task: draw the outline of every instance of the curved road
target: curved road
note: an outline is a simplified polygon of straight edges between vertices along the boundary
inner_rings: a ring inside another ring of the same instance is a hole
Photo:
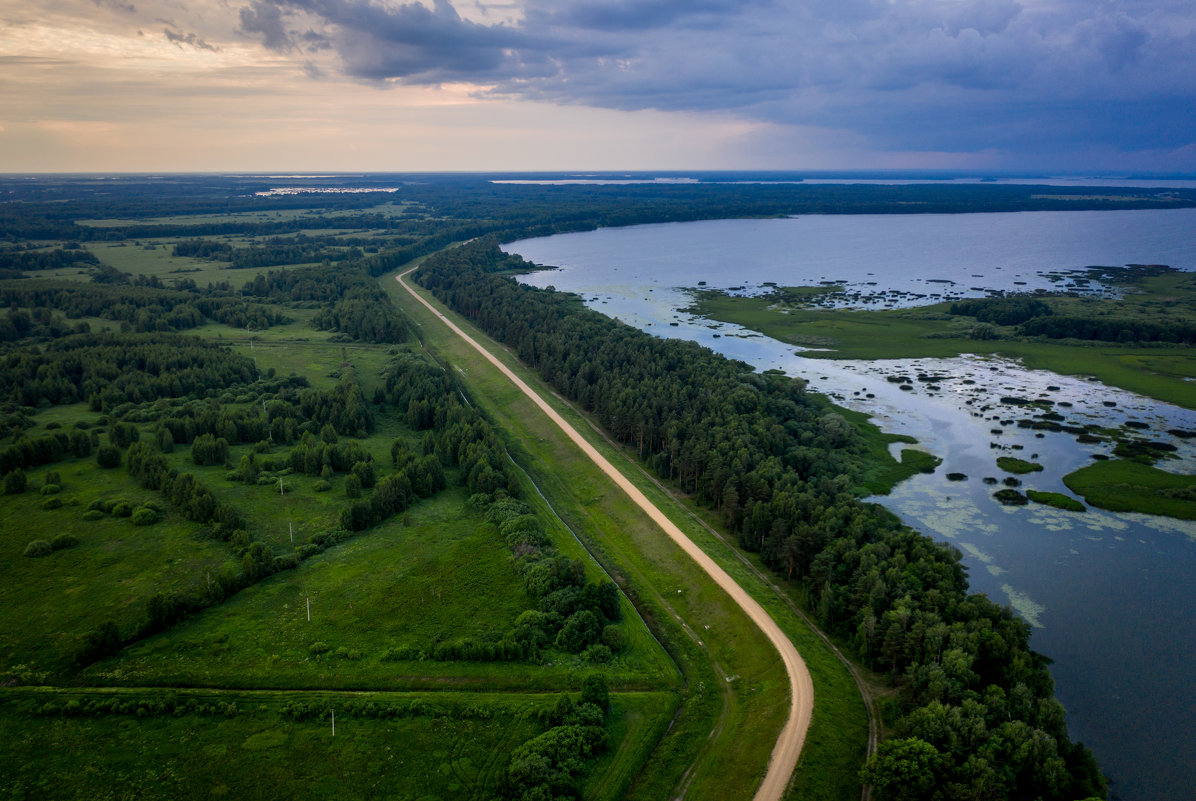
[[[813,705],[813,685],[808,669],[794,646],[764,609],[710,557],[690,540],[674,523],[535,391],[504,364],[416,292],[403,278],[418,268],[413,268],[395,277],[402,287],[454,332],[468,343],[498,369],[528,397],[616,484],[741,607],[778,650],[786,669],[791,688],[790,713],[771,755],[767,772],[754,797],[754,801],[780,801],[798,760],[810,724]]]

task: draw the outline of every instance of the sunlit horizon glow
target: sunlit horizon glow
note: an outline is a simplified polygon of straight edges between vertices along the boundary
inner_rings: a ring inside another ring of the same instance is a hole
[[[1196,172],[1196,77],[1189,64],[1196,47],[1196,8],[1178,0],[1124,0],[1094,4],[1085,0],[913,0],[898,4],[868,0],[775,3],[765,0],[528,0],[507,3],[351,0],[51,0],[34,7],[20,0],[0,0],[0,171],[437,171],[807,169]]]

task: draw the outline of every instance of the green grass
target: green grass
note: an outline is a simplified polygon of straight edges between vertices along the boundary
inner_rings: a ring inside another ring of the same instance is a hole
[[[316,799],[334,797],[416,799],[444,798],[493,799],[511,751],[543,729],[527,712],[553,703],[555,697],[439,693],[431,695],[379,693],[359,696],[276,693],[171,693],[209,703],[235,703],[239,713],[232,717],[214,714],[69,718],[35,716],[26,711],[40,700],[37,693],[0,694],[0,794],[7,798],[95,801],[106,799]],[[403,706],[415,701],[444,708],[473,706],[492,717],[423,716],[381,720],[345,715],[345,705],[360,700]],[[340,709],[334,738],[328,717],[296,722],[280,712],[285,703],[326,701]],[[138,691],[120,695],[151,701],[155,694]]]
[[[1108,460],[1097,462],[1066,475],[1063,480],[1069,489],[1081,496],[1089,505],[1112,511],[1128,511],[1162,515],[1196,521],[1196,476],[1172,474],[1151,466],[1130,460]]]
[[[488,412],[515,435],[526,455],[517,454],[561,514],[637,598],[640,608],[657,622],[658,633],[685,670],[690,688],[678,719],[632,787],[629,798],[659,798],[686,788],[688,798],[748,797],[757,785],[787,709],[788,683],[773,648],[701,571],[680,553],[517,389],[407,296],[389,275],[381,283],[418,324],[421,339],[460,371]],[[689,515],[684,506],[641,474],[622,452],[609,445],[570,407],[549,398],[560,412],[616,464],[694,540],[711,554],[775,616],[800,649],[815,675],[816,709],[810,749],[803,756],[803,787],[811,783],[837,788],[830,797],[859,797],[855,773],[861,763],[868,726],[863,706],[845,669],[753,569]],[[534,387],[539,381],[502,348],[491,349]],[[455,315],[450,315],[480,341],[488,341]]]
[[[6,496],[0,504],[0,603],[7,613],[0,617],[0,666],[24,665],[35,671],[55,674],[67,668],[84,634],[111,619],[127,634],[142,622],[148,597],[160,592],[190,590],[204,585],[208,571],[215,573],[233,557],[225,544],[195,537],[198,526],[182,519],[165,505],[166,517],[157,524],[137,528],[127,519],[107,515],[97,521],[82,520],[88,503],[96,498],[125,499],[134,504],[161,498],[136,486],[122,469],[98,470],[93,459],[60,462],[49,467],[62,475],[61,509],[41,509],[42,497],[37,494],[44,468],[31,471],[33,488],[17,496]],[[26,544],[33,539],[51,540],[60,533],[72,533],[80,544],[38,559],[21,556]]]
[[[1040,491],[1028,489],[1025,494],[1030,500],[1067,511],[1083,512],[1087,509],[1083,504],[1071,497],[1061,493]]]
[[[845,408],[837,408],[837,412],[855,426],[867,451],[868,470],[858,480],[859,486],[857,491],[862,495],[884,495],[889,493],[898,483],[928,468],[932,471],[942,461],[930,454],[914,449],[903,449],[901,462],[894,459],[889,446],[895,443],[917,443],[913,437],[882,432],[872,421],[869,415]]]
[[[414,505],[405,515],[409,524],[393,519],[302,563],[297,569],[276,574],[193,619],[126,649],[121,655],[84,671],[83,680],[97,684],[277,688],[372,688],[415,687],[432,682],[518,690],[568,687],[580,682],[579,673],[594,669],[572,655],[550,654],[544,663],[388,662],[381,658],[387,649],[401,645],[427,649],[440,642],[502,634],[522,611],[533,606],[504,544],[493,527],[467,508],[464,491],[456,488]],[[605,670],[615,685],[660,686],[660,658],[630,646]],[[314,643],[324,643],[330,651],[317,656],[310,651]],[[307,600],[311,601],[312,621],[307,620]]]
[[[997,467],[1007,472],[1015,474],[1027,474],[1044,470],[1043,465],[1014,457],[1002,456],[996,459]]]

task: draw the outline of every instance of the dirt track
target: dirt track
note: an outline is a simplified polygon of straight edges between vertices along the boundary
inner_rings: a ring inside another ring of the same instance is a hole
[[[766,611],[712,559],[692,542],[683,532],[536,392],[505,365],[422,297],[404,279],[413,269],[396,276],[400,285],[455,333],[467,342],[505,375],[524,393],[616,484],[680,547],[741,607],[778,650],[786,669],[791,688],[790,713],[771,755],[768,770],[754,797],[754,801],[780,801],[795,767],[810,724],[814,700],[811,676],[797,650]]]

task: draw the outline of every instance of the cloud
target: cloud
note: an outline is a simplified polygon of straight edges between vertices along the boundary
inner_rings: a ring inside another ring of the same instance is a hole
[[[94,4],[99,7],[115,10],[130,14],[136,13],[136,7],[132,3],[122,2],[122,0],[93,0]]]
[[[1051,156],[1088,147],[1117,150],[1181,149],[1196,141],[1196,71],[1189,68],[1196,45],[1196,6],[1188,0],[646,0],[187,0],[52,0],[52,9],[71,9],[109,32],[159,29],[178,48],[220,49],[224,59],[277,76],[287,69],[300,81],[410,87],[463,86],[477,98],[632,112],[659,111],[732,119],[778,131],[821,131],[832,141],[849,141],[874,152],[1031,152]],[[13,14],[29,16],[19,0],[0,0]]]
[[[241,30],[250,34],[261,34],[264,46],[271,50],[286,53],[295,47],[283,23],[282,9],[278,4],[269,0],[254,0],[253,5],[240,8],[239,14]]]
[[[196,49],[214,52],[219,52],[219,48],[210,44],[197,36],[195,33],[191,32],[185,34],[179,33],[167,28],[163,32],[166,39],[177,46],[186,45]]]

